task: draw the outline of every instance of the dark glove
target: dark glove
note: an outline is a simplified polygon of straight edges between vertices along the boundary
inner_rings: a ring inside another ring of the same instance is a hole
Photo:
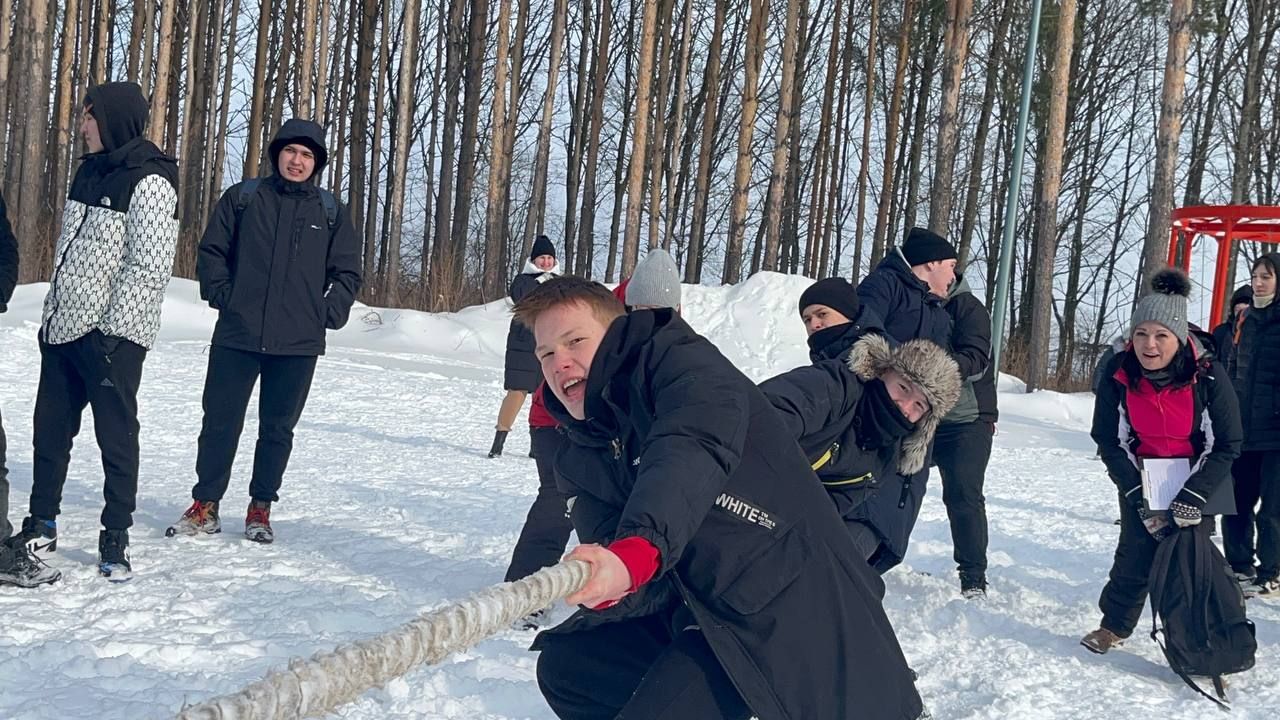
[[[1169,514],[1172,521],[1179,528],[1191,527],[1199,524],[1202,519],[1202,512],[1200,508],[1185,502],[1174,500],[1169,507]]]
[[[1175,529],[1165,513],[1149,511],[1145,506],[1138,507],[1138,513],[1145,527],[1151,536],[1158,542],[1163,540],[1174,533]]]

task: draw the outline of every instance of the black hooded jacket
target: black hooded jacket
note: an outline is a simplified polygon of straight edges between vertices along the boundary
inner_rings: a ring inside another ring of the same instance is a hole
[[[548,633],[571,633],[614,621],[665,612],[682,603],[693,613],[713,652],[754,713],[760,720],[907,720],[919,717],[923,707],[880,599],[884,585],[860,558],[819,483],[795,481],[813,472],[764,396],[744,375],[670,309],[637,311],[614,320],[599,346],[587,378],[585,422],[573,419],[554,395],[545,396],[547,408],[566,429],[568,440],[555,461],[559,488],[570,498],[571,518],[582,543],[607,543],[622,537],[642,537],[658,548],[660,565],[653,579],[606,611],[582,610]]]
[[[859,301],[884,321],[884,330],[888,337],[899,343],[918,338],[930,340],[944,349],[949,348],[951,332],[951,319],[944,307],[945,300],[932,293],[928,285],[914,274],[899,250],[895,249],[857,286]]]
[[[178,185],[178,168],[176,160],[166,155],[145,137],[144,132],[149,111],[148,105],[137,86],[131,83],[107,83],[90,89],[86,97],[97,123],[104,151],[85,155],[70,187],[68,199],[88,205],[109,207],[127,213],[134,188],[143,177],[154,174],[163,177],[176,189]]]
[[[1243,451],[1267,451],[1280,450],[1280,304],[1273,302],[1264,308],[1248,307],[1239,322],[1237,341],[1230,349],[1227,365],[1232,384],[1239,396],[1239,410],[1244,432]],[[1271,254],[1272,259],[1280,264],[1280,254]]]
[[[336,223],[331,227],[316,181],[327,159],[322,128],[310,121],[291,119],[284,124],[267,150],[274,169],[282,147],[295,143],[311,147],[317,160],[311,180],[291,183],[278,171],[262,180],[240,210],[242,183],[229,187],[218,203],[200,244],[197,266],[202,298],[220,312],[211,343],[215,345],[275,355],[319,355],[325,352],[325,330],[344,326],[361,283],[361,244],[354,231],[347,208],[339,203]]]
[[[5,312],[17,284],[19,265],[19,254],[17,241],[12,231],[7,215],[7,209],[2,195],[0,195],[0,313]]]

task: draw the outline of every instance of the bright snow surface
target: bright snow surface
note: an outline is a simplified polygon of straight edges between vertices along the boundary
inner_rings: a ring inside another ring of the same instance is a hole
[[[256,400],[251,405],[223,515],[224,533],[210,537],[166,539],[162,533],[189,505],[208,345],[215,314],[199,302],[195,283],[175,279],[169,289],[160,339],[146,361],[140,398],[142,459],[138,509],[131,535],[135,578],[116,586],[97,576],[95,563],[102,480],[90,411],[86,411],[65,490],[55,564],[64,579],[35,591],[0,586],[0,718],[166,718],[188,703],[235,691],[288,661],[393,628],[422,612],[500,581],[537,484],[522,417],[502,459],[486,459],[501,391],[501,363],[509,315],[505,301],[443,315],[357,307],[348,326],[328,337],[273,518],[275,545],[253,545],[240,535],[256,428]],[[1126,645],[1101,658],[1087,653],[1077,641],[1098,624],[1097,602],[1116,543],[1117,500],[1088,439],[1091,395],[1021,394],[1016,379],[1002,378],[1000,427],[986,484],[990,530],[990,595],[980,602],[960,599],[939,482],[935,472],[906,563],[887,575],[887,609],[934,718],[1203,718],[1216,712],[1176,678],[1151,640],[1149,614]],[[335,718],[552,718],[535,687],[531,632],[510,630],[435,667],[420,668],[342,709]],[[757,381],[808,361],[795,302],[806,280],[764,273],[736,287],[684,287],[686,318]],[[45,285],[22,286],[0,322],[0,391],[12,484],[10,521],[22,519],[31,482],[31,420],[39,369],[36,333]],[[1273,718],[1280,707],[1280,601],[1250,600],[1259,642],[1257,669],[1230,678],[1236,718]]]

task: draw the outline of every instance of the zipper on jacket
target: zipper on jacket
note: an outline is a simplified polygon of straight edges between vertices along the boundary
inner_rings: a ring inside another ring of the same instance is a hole
[[[614,438],[609,442],[613,452],[613,458],[615,461],[621,459],[622,453],[622,448],[620,438]]]
[[[51,284],[51,290],[53,297],[53,306],[50,311],[49,320],[57,313],[60,305],[60,299],[58,283],[60,279],[60,272],[74,243],[80,238],[84,225],[87,221],[88,214],[91,207],[84,203],[80,203],[85,206],[85,211],[82,216],[74,234],[68,241],[55,267]]]
[[[841,445],[835,441],[819,459],[810,466],[815,472],[834,460],[838,454]]]
[[[822,481],[822,484],[827,487],[836,487],[859,484],[872,479],[874,473],[868,472],[861,476],[844,480],[834,481]]]
[[[898,504],[898,508],[901,509],[905,508],[908,498],[911,485],[911,477],[907,476],[905,479]]]

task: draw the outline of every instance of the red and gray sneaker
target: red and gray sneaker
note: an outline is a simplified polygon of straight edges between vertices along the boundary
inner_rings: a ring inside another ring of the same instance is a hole
[[[218,501],[203,501],[195,500],[178,522],[166,529],[165,533],[166,537],[173,537],[177,535],[186,535],[213,534],[221,532],[221,528],[218,510]]]
[[[267,501],[252,500],[248,508],[245,523],[245,535],[249,540],[260,543],[268,544],[273,542],[274,537],[270,522],[270,513],[271,503]]]

